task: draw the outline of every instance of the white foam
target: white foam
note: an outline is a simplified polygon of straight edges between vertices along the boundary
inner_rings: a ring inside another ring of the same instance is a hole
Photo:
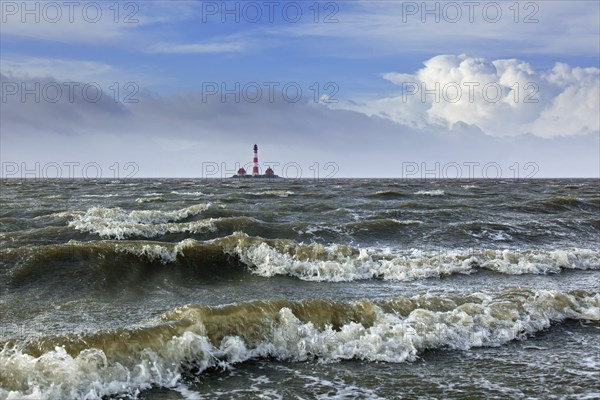
[[[102,350],[91,348],[83,351],[75,356],[69,355],[61,346],[38,357],[34,357],[17,350],[6,348],[0,352],[0,371],[11,371],[12,381],[11,389],[0,388],[0,397],[8,399],[60,399],[71,398],[100,399],[104,396],[125,393],[137,397],[141,390],[149,389],[153,385],[165,387],[175,387],[180,378],[180,364],[187,360],[197,360],[202,370],[215,363],[211,355],[214,351],[207,338],[186,331],[182,336],[174,337],[159,347],[152,349],[145,349],[135,355],[137,360],[129,364],[126,359],[118,361],[109,360]]]
[[[324,259],[302,259],[294,255],[283,254],[265,243],[246,248],[236,248],[235,252],[245,264],[254,267],[250,270],[257,275],[268,277],[276,275],[289,275],[310,281],[330,281],[335,282],[377,278],[382,277],[383,279],[404,281],[434,277],[456,273],[469,273],[473,270],[469,264],[461,261],[450,263],[446,263],[435,258],[426,260],[418,257],[413,259],[408,256],[396,258],[380,258],[380,249],[367,248],[359,250],[358,254],[352,255],[345,255],[337,245],[327,246],[314,245],[315,251],[324,254]]]
[[[416,195],[436,196],[444,196],[445,194],[446,193],[442,190],[438,190],[421,190],[414,193]]]
[[[402,225],[407,225],[422,224],[423,222],[419,220],[405,220],[391,219],[396,223]]]
[[[512,241],[512,236],[506,232],[502,231],[493,231],[495,232],[484,231],[485,234],[493,241]]]
[[[211,204],[198,204],[186,208],[172,211],[148,210],[136,210],[128,212],[120,208],[93,207],[84,214],[74,214],[75,219],[69,222],[69,226],[81,231],[98,234],[102,237],[121,239],[131,236],[153,237],[168,233],[190,232],[194,233],[217,229],[212,220],[195,221],[184,223],[178,223],[174,222],[199,214],[208,208]]]
[[[600,253],[593,250],[572,248],[574,249],[538,250],[523,251],[505,250],[488,251],[490,256],[486,258],[480,258],[478,261],[482,267],[499,272],[509,274],[536,274],[557,273],[564,269],[574,269],[583,270],[600,269]]]
[[[374,247],[356,248],[335,244],[326,246],[318,243],[303,244],[288,240],[270,240],[249,236],[245,233],[237,232],[232,235],[203,242],[192,239],[186,239],[177,243],[145,243],[125,242],[116,244],[115,250],[137,255],[153,262],[171,263],[177,261],[177,256],[185,257],[185,249],[206,246],[236,257],[247,266],[251,273],[265,277],[286,275],[309,281],[327,281],[334,282],[373,279],[380,279],[396,281],[408,281],[446,276],[454,274],[471,274],[483,269],[509,275],[559,273],[563,270],[600,270],[600,252],[596,250],[575,248],[514,250],[470,249],[402,249],[386,247]],[[210,219],[182,223],[142,224],[107,222],[84,225],[77,225],[77,229],[87,229],[102,236],[120,239],[129,236],[151,237],[171,233],[203,233],[217,231],[217,224],[225,219]],[[301,234],[316,234],[320,227],[307,227]],[[81,242],[68,242],[75,245]]]
[[[202,196],[206,195],[204,193],[199,191],[193,192],[185,192],[171,191],[171,195],[172,194],[183,196]]]
[[[188,386],[183,384],[184,383],[179,383],[172,389],[174,390],[181,394],[182,397],[186,400],[200,400],[204,399],[204,397],[200,395],[200,394],[189,389]]]
[[[135,202],[136,201],[138,203],[144,203],[160,201],[164,198],[161,196],[154,196],[152,197],[146,197],[136,198]]]
[[[370,247],[359,249],[353,249],[337,245],[325,246],[318,244],[305,245],[297,244],[285,244],[277,245],[263,241],[248,242],[249,236],[237,233],[238,243],[233,247],[223,249],[227,253],[237,255],[241,261],[250,267],[252,273],[266,277],[278,275],[288,275],[310,281],[330,281],[334,282],[378,278],[389,280],[406,281],[444,276],[459,273],[469,274],[475,272],[477,268],[483,268],[506,274],[536,274],[557,273],[564,269],[600,269],[600,252],[586,249],[536,250],[519,251],[503,250],[481,250],[477,251],[440,249],[435,251],[424,251],[417,249],[402,250]]]
[[[132,244],[122,245],[118,244],[115,250],[135,255],[153,262],[157,261],[163,264],[172,263],[176,261],[178,256],[182,256],[185,248],[193,245],[198,242],[192,239],[186,239],[173,246],[156,244],[147,244],[140,247]]]
[[[266,190],[268,191],[253,192],[249,192],[245,194],[256,196],[270,196],[287,197],[296,193],[292,191],[274,190]]]
[[[92,194],[90,195],[85,194],[80,196],[80,197],[89,198],[106,198],[122,196],[119,194]]]
[[[119,246],[115,249],[118,251],[129,253],[148,260],[152,262],[159,261],[164,264],[169,263],[175,262],[177,260],[177,256],[181,253],[179,248],[175,247],[170,249],[164,246],[158,245],[144,245],[139,248],[127,246]]]

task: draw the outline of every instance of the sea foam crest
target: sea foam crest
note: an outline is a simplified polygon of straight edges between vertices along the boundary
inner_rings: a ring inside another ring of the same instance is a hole
[[[130,243],[126,245],[116,245],[116,251],[132,254],[138,257],[143,258],[151,262],[159,262],[163,264],[172,263],[176,262],[178,256],[184,256],[184,250],[189,247],[193,247],[196,242],[192,239],[186,239],[174,245],[168,244],[169,245],[153,244],[144,244],[140,246],[134,243]]]
[[[442,190],[438,190],[440,189],[436,190],[421,190],[416,192],[415,195],[438,196],[444,196],[445,194],[446,193]]]
[[[171,191],[171,195],[172,194],[183,196],[205,196],[205,193],[204,193],[200,191],[191,192],[187,192]]]
[[[161,196],[153,196],[149,197],[143,197],[137,198],[134,200],[138,203],[143,203],[158,202],[163,200],[164,198]]]
[[[289,241],[275,241],[261,240],[237,232],[229,238],[238,238],[233,244],[225,243],[223,248],[226,253],[238,256],[255,274],[267,277],[278,275],[288,275],[311,281],[347,281],[377,278],[402,281],[439,277],[459,273],[470,274],[481,268],[507,274],[534,274],[557,273],[564,269],[600,269],[600,252],[586,249],[528,250],[470,250],[452,249],[436,251],[425,251],[417,249],[400,250],[389,248],[366,247],[358,249],[336,244],[327,246],[316,243],[305,245]]]
[[[98,234],[102,237],[121,239],[132,236],[153,237],[167,233],[190,232],[194,233],[216,229],[211,220],[195,221],[184,223],[174,223],[190,217],[197,215],[206,210],[211,204],[198,204],[185,208],[171,211],[151,210],[136,210],[128,212],[120,208],[114,208],[94,207],[90,209],[83,215],[79,214],[75,215],[75,219],[69,222],[69,226],[81,231]]]

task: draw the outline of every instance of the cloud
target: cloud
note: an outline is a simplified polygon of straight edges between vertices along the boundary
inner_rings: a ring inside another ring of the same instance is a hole
[[[91,61],[78,60],[55,59],[36,57],[31,58],[23,58],[11,59],[3,58],[0,62],[0,69],[6,74],[10,73],[14,77],[18,79],[26,79],[29,77],[52,77],[62,81],[72,81],[86,82],[102,80],[109,77],[111,81],[122,75],[116,68],[109,64]]]
[[[510,136],[531,134],[542,137],[567,136],[600,132],[600,123],[597,116],[600,105],[600,69],[571,67],[558,62],[553,69],[546,71],[537,71],[525,61],[514,59],[489,61],[464,55],[440,55],[427,60],[422,68],[413,74],[401,73],[387,73],[382,76],[399,87],[399,93],[394,96],[373,100],[362,104],[343,103],[338,106],[393,120],[403,125],[421,128],[434,127],[451,129],[458,124],[473,125],[492,136]]]
[[[534,163],[540,167],[537,176],[597,176],[599,136],[595,134],[566,137],[539,138],[528,134],[506,138],[485,135],[478,127],[458,122],[452,130],[434,126],[423,128],[405,126],[387,118],[344,109],[334,109],[306,98],[293,104],[278,97],[272,102],[265,96],[258,102],[222,100],[217,95],[205,99],[199,91],[165,96],[151,95],[142,91],[136,104],[116,103],[108,97],[94,104],[77,95],[73,102],[62,99],[58,103],[23,101],[17,96],[10,96],[0,109],[1,155],[3,162],[29,163],[42,162],[98,162],[107,167],[115,163],[136,162],[140,168],[139,176],[202,176],[203,163],[215,163],[232,171],[237,163],[249,162],[251,145],[258,142],[261,147],[261,162],[280,162],[277,172],[285,162],[297,162],[303,167],[303,177],[312,177],[315,161],[322,167],[329,161],[339,165],[338,177],[402,177],[405,164],[417,165],[420,171],[431,170],[440,172],[448,163],[457,163],[463,167],[463,177],[467,177],[467,168],[464,163],[479,163],[477,173],[480,178],[483,166],[492,163],[500,164],[504,177],[513,177],[516,162],[521,177],[526,175],[525,164]],[[553,79],[568,84],[570,74],[552,74]],[[26,82],[43,81],[39,78],[29,77]]]
[[[75,82],[81,85],[89,84],[101,88],[110,97],[123,99],[127,95],[138,91],[142,87],[146,88],[159,86],[174,80],[174,76],[160,75],[152,72],[145,68],[137,68],[133,69],[130,67],[120,68],[108,63],[87,60],[38,57],[3,57],[0,61],[0,70],[4,76],[4,82],[25,82],[32,81],[47,83],[51,82],[59,84],[64,90],[69,90],[62,83],[67,82]]]
[[[27,3],[3,1],[0,5],[2,12],[2,35],[21,37],[46,41],[71,42],[103,42],[115,40],[122,36],[126,30],[132,28],[135,24],[116,23],[109,13],[108,6],[103,7],[98,3],[83,4],[74,2],[68,4],[59,2],[41,1]]]
[[[162,1],[140,2],[57,2],[49,0],[29,2],[4,1],[0,3],[2,18],[1,31],[3,36],[69,43],[88,43],[93,44],[112,43],[125,44],[124,37],[134,45],[148,35],[148,31],[135,35],[136,31],[163,24],[176,24],[183,20],[197,17],[199,5],[194,2],[182,2]]]
[[[283,35],[319,37],[316,46],[340,57],[356,58],[393,55],[404,57],[408,54],[418,54],[427,57],[433,54],[448,53],[461,53],[480,54],[487,57],[526,56],[537,55],[598,57],[600,53],[600,40],[598,34],[600,27],[598,2],[568,1],[519,2],[515,9],[515,2],[468,2],[368,1],[339,2],[339,10],[335,15],[339,23],[314,23],[292,24],[278,28]],[[498,7],[499,17],[495,17]],[[461,15],[456,19],[457,11]]]
[[[189,44],[167,43],[160,43],[155,45],[150,48],[150,52],[155,53],[184,54],[193,54],[216,53],[239,52],[245,51],[246,43],[242,42],[226,42],[224,43],[195,43]]]

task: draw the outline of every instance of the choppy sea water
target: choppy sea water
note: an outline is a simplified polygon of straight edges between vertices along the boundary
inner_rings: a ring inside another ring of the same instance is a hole
[[[266,399],[509,398],[600,398],[600,188],[598,180],[472,181],[335,180],[181,180],[4,181],[0,183],[0,398],[90,398],[193,399],[262,398]]]

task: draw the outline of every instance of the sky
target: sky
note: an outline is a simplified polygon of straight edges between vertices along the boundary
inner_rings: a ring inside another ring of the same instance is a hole
[[[487,178],[600,177],[600,1],[245,1],[0,1],[0,152],[2,177],[122,178],[129,177],[225,178],[252,161],[252,146],[258,143],[261,170],[271,166],[277,174],[288,178],[365,177],[412,178]]]

